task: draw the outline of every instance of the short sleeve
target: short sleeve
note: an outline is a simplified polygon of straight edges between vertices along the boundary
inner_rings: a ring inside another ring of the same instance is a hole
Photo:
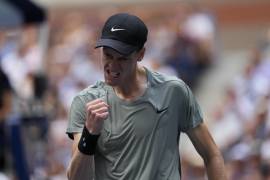
[[[73,133],[78,133],[82,132],[83,126],[84,128],[85,119],[86,115],[85,104],[80,97],[81,96],[75,96],[72,102],[69,113],[68,120],[68,124],[66,132],[71,139],[73,139]]]
[[[195,97],[189,87],[185,84],[184,85],[183,89],[184,91],[184,96],[182,99],[184,100],[183,105],[184,110],[182,112],[185,114],[182,114],[180,119],[181,119],[179,125],[180,123],[180,131],[186,132],[187,131],[190,129],[194,128],[198,125],[203,122],[203,117],[201,109]]]

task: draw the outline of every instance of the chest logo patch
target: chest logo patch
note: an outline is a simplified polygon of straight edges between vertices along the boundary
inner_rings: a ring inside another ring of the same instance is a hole
[[[159,114],[167,110],[169,108],[167,107],[163,109],[156,109],[156,113]]]

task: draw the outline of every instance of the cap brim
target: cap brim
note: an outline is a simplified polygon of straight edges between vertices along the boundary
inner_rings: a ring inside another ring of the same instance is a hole
[[[121,54],[128,55],[135,51],[137,48],[138,47],[127,44],[124,43],[116,40],[110,39],[99,39],[96,44],[95,48],[103,47],[107,47],[111,48],[115,50]]]

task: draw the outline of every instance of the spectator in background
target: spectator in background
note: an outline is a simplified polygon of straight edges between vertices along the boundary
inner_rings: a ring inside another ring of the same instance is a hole
[[[196,43],[198,46],[199,51],[198,54],[199,59],[198,60],[201,65],[201,66],[206,65],[212,62],[215,48],[215,41],[216,29],[214,20],[214,16],[212,16],[209,12],[201,10],[195,7],[191,13],[184,22],[184,23],[179,26],[180,31],[183,31],[183,34]]]
[[[41,50],[37,44],[37,31],[35,26],[29,26],[31,25],[24,27],[23,26],[21,34],[18,37],[18,42],[17,49],[13,49],[13,50],[6,53],[2,58],[1,65],[3,70],[7,75],[9,77],[11,84],[19,98],[26,100],[32,99],[34,96],[34,81],[33,83],[34,75],[41,70],[42,63],[41,54]]]
[[[12,103],[12,89],[7,76],[5,75],[0,66],[0,148],[0,174],[1,176],[1,172],[5,172],[7,169],[7,159],[6,161],[7,155],[7,145],[6,126],[6,119],[8,115],[11,111]]]
[[[166,63],[172,67],[177,71],[179,77],[183,79],[191,88],[196,88],[197,82],[200,78],[203,72],[212,64],[215,57],[216,49],[216,31],[213,17],[208,13],[198,9],[199,8],[192,7],[191,13],[187,15],[185,20],[178,25],[177,35],[174,39],[173,45],[171,47],[169,55],[166,59]]]

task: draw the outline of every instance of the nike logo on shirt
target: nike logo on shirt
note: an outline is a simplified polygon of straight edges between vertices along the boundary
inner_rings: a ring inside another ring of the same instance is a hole
[[[127,29],[116,28],[112,27],[111,30],[111,32],[120,31],[125,30]]]
[[[156,109],[156,113],[159,114],[167,110],[168,108],[169,107],[162,109],[158,110],[160,109]]]

